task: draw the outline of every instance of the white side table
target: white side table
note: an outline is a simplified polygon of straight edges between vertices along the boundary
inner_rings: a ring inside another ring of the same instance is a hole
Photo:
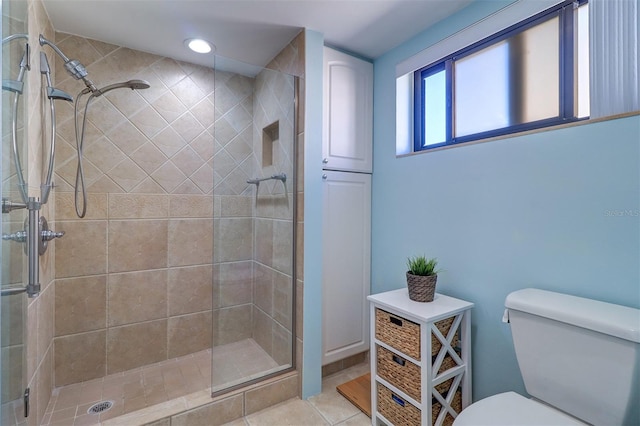
[[[459,412],[471,403],[471,358],[470,313],[473,303],[436,293],[434,301],[425,303],[410,301],[407,288],[369,295],[371,320],[371,378],[372,424],[439,426],[450,426]]]

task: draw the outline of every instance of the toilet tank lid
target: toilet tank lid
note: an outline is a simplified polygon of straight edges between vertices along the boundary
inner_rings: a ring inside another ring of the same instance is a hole
[[[520,311],[562,322],[603,333],[634,342],[640,343],[640,310],[629,307],[539,289],[527,288],[510,293],[506,298],[505,305],[509,310]]]

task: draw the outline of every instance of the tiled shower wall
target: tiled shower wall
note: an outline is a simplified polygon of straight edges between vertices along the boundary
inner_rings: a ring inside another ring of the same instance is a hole
[[[89,195],[87,216],[81,220],[74,216],[72,187],[75,177],[75,156],[72,111],[69,107],[59,113],[59,153],[56,164],[57,202],[57,227],[68,233],[57,242],[56,267],[55,386],[99,377],[211,347],[212,300],[213,210],[222,204],[218,199],[214,205],[212,192],[214,184],[232,186],[239,177],[227,176],[234,168],[214,176],[212,162],[221,145],[214,142],[214,70],[73,36],[57,33],[56,42],[65,53],[84,62],[91,77],[99,86],[136,78],[148,80],[152,88],[140,91],[118,90],[92,102],[88,118],[85,152],[85,170]],[[251,111],[243,107],[251,104],[250,78],[218,75],[216,85],[225,84],[226,102],[225,131],[240,133],[250,125]],[[57,86],[75,95],[82,87],[57,66]],[[240,281],[215,295],[218,300],[233,301],[246,290]],[[227,152],[238,155],[242,148],[229,145]],[[237,232],[251,234],[251,227]]]
[[[292,364],[292,325],[293,269],[292,261],[294,194],[296,189],[293,170],[294,160],[294,127],[295,113],[293,100],[295,80],[292,76],[270,70],[264,70],[256,76],[255,89],[253,137],[254,145],[253,150],[256,163],[256,177],[266,177],[284,172],[288,179],[284,182],[270,180],[253,187],[255,210],[255,249],[254,262],[255,292],[253,310],[253,337],[279,365]]]

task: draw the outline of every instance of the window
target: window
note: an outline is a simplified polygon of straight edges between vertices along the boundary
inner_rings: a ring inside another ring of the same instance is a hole
[[[588,33],[588,6],[586,1],[576,2],[566,1],[414,72],[413,77],[414,97],[414,150],[417,151],[570,122],[589,116]]]

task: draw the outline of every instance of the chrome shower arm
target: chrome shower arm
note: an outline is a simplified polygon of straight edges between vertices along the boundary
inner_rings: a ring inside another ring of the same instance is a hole
[[[46,45],[50,47],[63,59],[65,63],[69,62],[70,60],[55,44],[48,40],[41,34],[39,36],[39,42],[41,46],[42,46]]]

